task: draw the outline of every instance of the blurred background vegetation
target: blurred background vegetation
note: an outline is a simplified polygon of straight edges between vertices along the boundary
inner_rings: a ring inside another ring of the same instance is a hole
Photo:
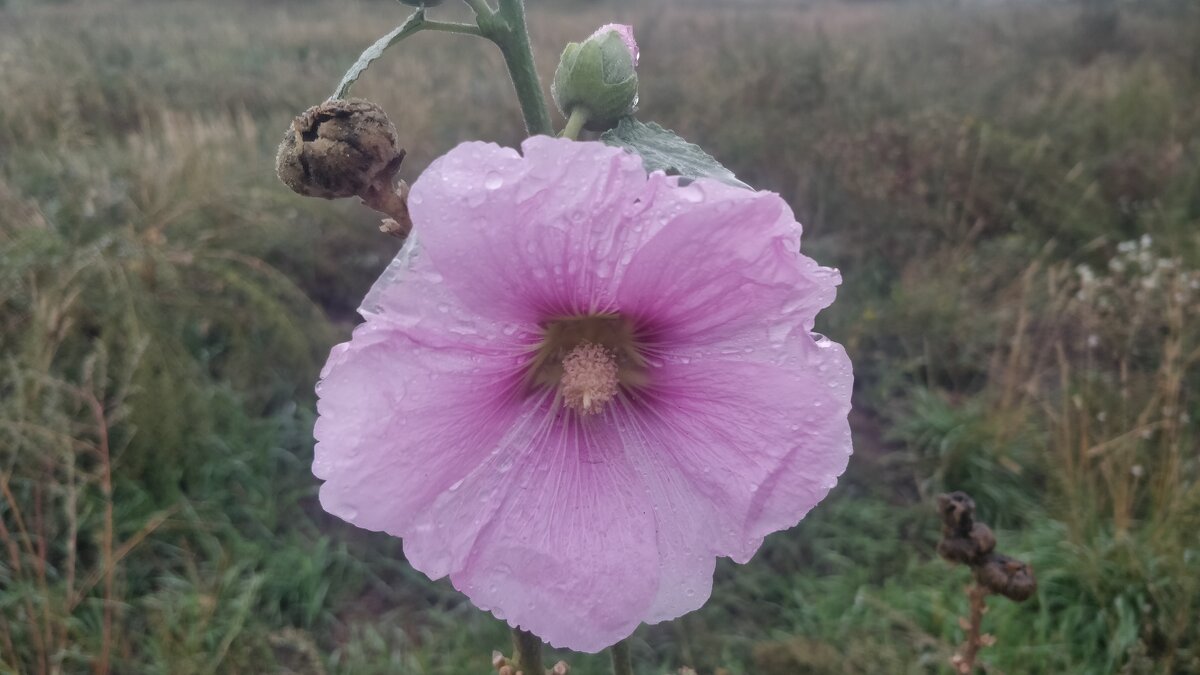
[[[932,496],[948,488],[971,492],[1008,553],[1033,562],[1041,589],[1023,605],[994,600],[984,625],[998,640],[982,657],[992,673],[1200,673],[1200,87],[1200,3],[1189,0],[818,2],[535,2],[531,19],[544,75],[551,74],[560,46],[613,19],[636,25],[643,50],[642,112],[704,145],[750,183],[784,194],[805,224],[807,251],[844,271],[842,294],[818,328],[847,345],[856,363],[856,454],[840,487],[795,530],[773,536],[748,566],[720,565],[713,600],[700,612],[637,632],[632,646],[642,675],[673,673],[684,664],[709,674],[945,673],[964,628],[966,572],[938,560]],[[487,673],[491,649],[506,645],[505,627],[405,565],[399,543],[325,517],[309,470],[315,377],[329,347],[349,334],[358,300],[398,248],[361,206],[296,198],[273,178],[273,150],[291,116],[323,98],[356,54],[405,14],[393,1],[0,1],[0,673]],[[486,44],[455,36],[420,35],[377,64],[355,90],[388,109],[408,149],[407,180],[459,140],[520,141],[520,120],[497,54]],[[602,658],[564,655],[580,675],[605,673]]]

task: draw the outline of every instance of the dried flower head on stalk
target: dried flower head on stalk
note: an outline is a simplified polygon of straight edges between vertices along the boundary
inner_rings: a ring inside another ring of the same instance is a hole
[[[280,180],[298,194],[325,199],[360,197],[366,205],[390,217],[382,229],[390,234],[405,235],[412,228],[407,206],[407,185],[393,182],[406,153],[399,147],[397,130],[380,107],[364,99],[331,99],[309,109],[294,119],[278,149],[276,170]]]
[[[1005,555],[995,552],[996,539],[989,526],[975,520],[975,502],[964,492],[954,492],[938,496],[938,510],[942,518],[942,537],[937,546],[940,555],[950,562],[969,565],[975,582],[967,590],[970,603],[970,617],[962,621],[963,628],[968,631],[967,640],[953,658],[953,663],[957,671],[965,675],[973,672],[979,650],[994,643],[994,637],[981,632],[982,617],[986,612],[986,597],[991,594],[1001,595],[1019,603],[1032,596],[1036,590],[1036,581],[1032,569],[1028,564]]]

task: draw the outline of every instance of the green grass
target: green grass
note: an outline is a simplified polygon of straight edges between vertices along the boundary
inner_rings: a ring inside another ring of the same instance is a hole
[[[642,46],[642,113],[702,144],[749,182],[784,194],[805,224],[807,251],[843,270],[846,285],[818,328],[848,346],[856,365],[856,455],[841,486],[796,529],[772,536],[749,565],[719,564],[713,598],[700,612],[636,633],[632,645],[641,675],[660,675],[690,664],[702,673],[948,673],[967,607],[967,572],[938,560],[932,497],[948,488],[970,491],[1007,552],[1032,562],[1041,588],[1026,604],[993,599],[984,626],[998,641],[982,655],[991,673],[1200,673],[1200,433],[1200,12],[1188,1],[1074,5],[944,3],[737,4],[628,3],[549,6],[531,17],[544,76],[563,44],[614,18],[636,24]],[[354,529],[320,512],[310,471],[313,384],[329,347],[349,334],[355,306],[398,247],[359,206],[300,199],[273,180],[273,149],[290,117],[325,96],[358,51],[402,15],[390,3],[7,2],[0,2],[0,525],[0,673],[484,673],[507,631],[443,583],[431,583],[404,563],[399,541]],[[521,121],[496,53],[463,37],[421,36],[375,65],[355,90],[389,110],[409,151],[405,179],[465,138],[519,142]],[[607,672],[604,658],[558,653],[581,675]]]

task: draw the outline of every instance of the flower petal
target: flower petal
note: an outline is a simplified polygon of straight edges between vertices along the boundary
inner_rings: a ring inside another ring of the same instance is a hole
[[[410,204],[413,219],[435,268],[444,274],[446,285],[480,316],[532,323],[554,316],[612,308],[616,285],[626,265],[649,232],[640,218],[659,192],[669,189],[669,179],[659,174],[648,179],[639,159],[615,147],[538,136],[523,143],[524,157],[509,149],[482,143],[464,143],[431,165],[411,189]]]
[[[853,375],[842,347],[811,333],[817,312],[832,302],[840,276],[799,253],[800,226],[778,195],[751,192],[704,180],[684,186],[660,173],[646,177],[637,158],[601,144],[532,138],[523,153],[479,143],[464,144],[434,164],[413,188],[410,203],[421,245],[413,239],[363,302],[364,325],[332,354],[321,381],[315,473],[326,481],[320,495],[327,510],[361,526],[401,535],[409,562],[433,578],[447,575],[475,604],[560,646],[595,652],[630,634],[640,622],[670,619],[701,606],[710,594],[715,557],[749,560],[768,533],[792,526],[826,495],[844,469],[851,449],[847,420]],[[552,392],[531,396],[522,375],[543,322],[561,315],[612,310],[634,319],[646,358],[648,380],[597,416],[582,419],[562,410]]]
[[[659,216],[667,221],[635,255],[621,281],[617,302],[623,311],[649,324],[659,340],[677,346],[687,344],[710,345],[737,337],[750,324],[760,325],[765,319],[774,318],[783,331],[789,329],[797,312],[810,329],[817,312],[832,303],[840,276],[835,270],[823,268],[799,252],[801,228],[784,201],[773,193],[747,191],[705,179],[672,191],[655,205]]]
[[[313,474],[325,481],[320,498],[326,510],[361,527],[403,536],[419,513],[439,495],[482,464],[497,441],[509,430],[520,411],[520,390],[529,337],[466,313],[445,293],[412,240],[368,296],[361,311],[369,320],[356,329],[350,342],[335,346],[320,378]]]
[[[597,652],[634,632],[655,597],[659,566],[654,517],[646,490],[626,457],[614,426],[603,416],[583,418],[553,410],[548,399],[522,419],[499,445],[495,459],[468,478],[456,493],[447,493],[431,511],[443,519],[439,526],[418,531],[405,542],[405,552],[422,571],[429,552],[444,548],[447,534],[463,528],[476,533],[467,558],[450,574],[452,582],[477,605],[557,646],[585,652]]]
[[[851,370],[843,349],[827,340],[815,341],[805,332],[797,332],[775,348],[756,354],[700,359],[664,355],[653,376],[655,383],[644,399],[629,406],[631,428],[623,430],[627,450],[654,497],[662,574],[656,601],[646,617],[648,623],[672,618],[702,606],[710,590],[713,556],[728,556],[741,563],[751,558],[767,534],[793,526],[824,498],[846,466],[851,449],[846,416],[850,406]]]

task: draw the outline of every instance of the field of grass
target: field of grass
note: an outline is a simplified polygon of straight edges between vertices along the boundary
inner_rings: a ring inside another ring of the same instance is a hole
[[[615,19],[636,25],[642,47],[642,114],[702,144],[749,183],[782,193],[805,224],[808,253],[843,270],[845,286],[817,328],[847,346],[856,365],[855,455],[842,485],[796,529],[772,536],[749,565],[719,564],[713,598],[701,612],[637,631],[632,644],[640,675],[664,675],[690,665],[702,674],[945,673],[963,633],[968,573],[937,558],[936,494],[957,488],[972,493],[1005,552],[1032,562],[1041,588],[1024,604],[993,599],[983,627],[997,639],[981,656],[988,673],[1200,673],[1200,96],[1200,5],[1189,0],[1130,3],[966,2],[654,3],[533,4],[531,22],[543,75],[551,74],[561,45]],[[0,673],[359,673],[484,674],[507,629],[405,564],[398,541],[353,528],[321,513],[310,469],[315,377],[330,347],[348,335],[359,299],[399,247],[361,206],[297,198],[273,178],[273,150],[291,116],[324,98],[358,51],[405,16],[394,2],[0,1]],[[435,157],[466,138],[519,143],[521,121],[498,55],[484,43],[457,36],[420,35],[379,61],[354,90],[387,108],[409,153],[402,175],[410,181]],[[561,653],[577,675],[606,673],[604,658]]]

